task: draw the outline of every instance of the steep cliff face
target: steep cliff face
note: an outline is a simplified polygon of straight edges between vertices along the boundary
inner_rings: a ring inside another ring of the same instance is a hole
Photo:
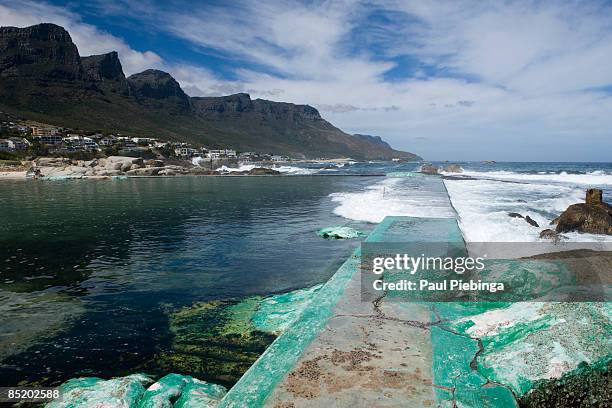
[[[185,113],[189,112],[191,108],[190,98],[184,92],[177,81],[169,74],[165,72],[157,70],[150,69],[143,72],[128,77],[128,82],[134,96],[138,102],[150,108],[157,109],[166,109],[174,113],[180,112]]]
[[[310,106],[257,99],[253,100],[245,93],[219,97],[189,97],[170,74],[157,70],[148,70],[125,78],[118,54],[114,52],[81,58],[68,33],[61,27],[51,24],[41,24],[27,28],[0,27],[0,108],[28,118],[70,127],[157,137],[208,145],[212,147],[232,147],[238,149],[305,157],[352,157],[358,159],[389,159],[393,157],[419,158],[411,154],[394,150],[380,139],[346,134],[322,118],[317,110]]]
[[[123,71],[121,63],[117,52],[114,51],[106,54],[96,55],[81,57],[81,62],[86,80],[95,83],[96,87],[104,89],[111,92],[117,92],[126,95],[131,95],[130,87]]]
[[[94,81],[121,81],[126,79],[122,69],[118,54],[116,51],[99,55],[93,55],[80,58],[83,68],[88,78]]]
[[[78,51],[68,32],[61,27],[53,24],[40,24],[28,28],[0,27],[0,76],[10,78],[61,79],[80,79],[82,75],[81,63]]]

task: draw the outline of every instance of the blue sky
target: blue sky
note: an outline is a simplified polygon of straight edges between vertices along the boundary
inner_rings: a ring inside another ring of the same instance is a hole
[[[380,135],[397,148],[412,151],[432,160],[611,161],[612,143],[612,6],[607,2],[557,2],[523,1],[489,2],[465,0],[427,2],[419,1],[211,1],[203,2],[175,1],[13,1],[0,0],[0,25],[26,26],[44,21],[57,23],[68,29],[83,56],[117,50],[127,75],[152,67],[170,72],[190,95],[221,95],[246,91],[254,97],[314,105],[326,119],[347,132]]]

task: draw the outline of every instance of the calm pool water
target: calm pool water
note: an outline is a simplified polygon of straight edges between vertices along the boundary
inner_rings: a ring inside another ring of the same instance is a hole
[[[333,214],[334,205],[328,194],[356,189],[375,182],[375,178],[327,177],[184,177],[118,180],[47,182],[0,182],[0,385],[14,385],[23,381],[55,384],[76,376],[111,376],[131,373],[170,342],[167,318],[164,309],[214,299],[227,299],[281,292],[325,282],[359,242],[355,241],[325,241],[315,235],[318,228],[335,225],[347,225],[348,220]],[[352,222],[353,226],[368,230],[369,225]]]

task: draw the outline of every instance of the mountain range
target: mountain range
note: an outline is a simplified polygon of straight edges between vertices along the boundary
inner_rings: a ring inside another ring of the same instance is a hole
[[[253,99],[246,93],[217,97],[190,97],[182,89],[179,83],[168,73],[151,69],[126,77],[117,52],[81,57],[68,32],[60,26],[44,23],[25,28],[0,27],[0,109],[30,119],[70,128],[153,137],[215,147],[226,147],[244,151],[268,152],[306,158],[325,157],[331,158],[350,157],[357,159],[383,159],[400,158],[408,160],[420,160],[418,155],[393,149],[379,137],[347,134],[323,119],[317,110],[312,106]]]

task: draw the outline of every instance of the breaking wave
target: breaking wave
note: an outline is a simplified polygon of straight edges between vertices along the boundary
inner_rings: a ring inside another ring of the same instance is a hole
[[[408,177],[394,178],[390,177],[357,191],[334,193],[330,195],[332,201],[338,204],[334,209],[334,213],[348,219],[376,223],[380,222],[387,216],[406,216],[444,218],[453,217],[454,213],[448,202],[444,191],[428,190],[425,186],[427,178],[414,178]]]

